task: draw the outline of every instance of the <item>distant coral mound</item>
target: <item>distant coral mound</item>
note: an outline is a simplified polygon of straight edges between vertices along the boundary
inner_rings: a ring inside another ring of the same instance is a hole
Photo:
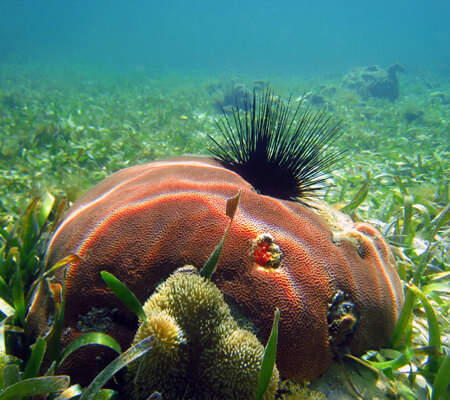
[[[364,67],[359,67],[354,69],[343,78],[343,85],[356,91],[363,99],[367,99],[371,97],[388,99],[392,101],[396,100],[399,96],[399,85],[397,73],[404,71],[404,67],[398,63],[395,63],[386,69],[386,70],[382,69],[376,65]]]
[[[251,89],[247,88],[244,84],[237,80],[233,80],[226,83],[222,82],[209,84],[207,89],[209,94],[213,97],[213,103],[215,108],[220,112],[225,111],[223,112],[229,113],[233,107],[242,110],[246,109],[246,103],[250,103],[253,91],[261,92],[268,87],[268,83],[262,80],[255,81]]]

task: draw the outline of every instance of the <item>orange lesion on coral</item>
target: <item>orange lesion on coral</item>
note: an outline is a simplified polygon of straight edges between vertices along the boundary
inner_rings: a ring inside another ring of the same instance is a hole
[[[257,266],[266,268],[271,269],[275,269],[279,267],[281,263],[281,258],[282,254],[280,248],[274,241],[273,237],[268,233],[264,233],[259,235],[254,241],[251,248],[251,252],[253,256],[255,262]]]

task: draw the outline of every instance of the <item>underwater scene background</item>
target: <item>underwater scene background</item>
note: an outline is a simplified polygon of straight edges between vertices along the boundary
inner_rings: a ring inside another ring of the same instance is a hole
[[[210,155],[211,138],[224,143],[217,124],[257,88],[271,86],[275,95],[295,106],[300,102],[314,112],[325,111],[333,123],[340,123],[341,134],[332,147],[343,154],[333,167],[320,198],[349,215],[353,221],[367,221],[383,233],[390,245],[406,292],[403,332],[388,340],[387,349],[363,355],[363,361],[383,377],[385,398],[436,399],[449,396],[449,289],[450,3],[444,0],[422,1],[257,1],[8,1],[0,1],[0,310],[2,314],[0,349],[3,365],[16,378],[0,382],[2,392],[22,380],[43,375],[37,351],[47,352],[42,341],[30,351],[31,340],[25,321],[37,280],[43,280],[45,245],[64,209],[95,184],[119,169],[179,155]],[[294,387],[290,381],[275,395],[281,399],[320,398],[359,398],[352,391],[334,396],[318,385]],[[60,383],[47,392],[57,393],[69,385]]]

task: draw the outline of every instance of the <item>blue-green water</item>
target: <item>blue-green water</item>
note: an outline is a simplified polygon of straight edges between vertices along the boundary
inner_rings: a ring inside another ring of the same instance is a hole
[[[291,73],[301,75],[322,72],[344,72],[356,66],[375,64],[386,66],[398,60],[412,71],[431,70],[446,74],[450,74],[450,3],[444,0],[422,1],[352,1],[348,0],[300,1],[252,1],[248,0],[214,1],[199,0],[187,1],[128,1],[122,0],[102,1],[14,1],[2,0],[0,4],[0,62],[41,63],[64,62],[74,64],[105,65],[110,68],[134,68],[138,67],[192,69],[209,69],[222,72]]]

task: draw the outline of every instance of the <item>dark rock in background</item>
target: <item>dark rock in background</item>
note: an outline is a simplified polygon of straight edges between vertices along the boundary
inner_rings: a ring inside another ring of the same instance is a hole
[[[398,63],[394,63],[386,71],[375,65],[371,66],[355,68],[343,78],[343,85],[356,91],[363,99],[367,99],[371,97],[380,98],[385,98],[393,101],[397,99],[399,95],[399,85],[397,73],[403,71],[405,68]]]
[[[208,86],[208,91],[210,95],[214,97],[214,104],[218,111],[222,112],[222,110],[228,113],[233,108],[243,110],[246,108],[245,102],[247,102],[249,107],[252,97],[252,91],[261,92],[268,86],[267,82],[260,80],[254,82],[252,89],[249,89],[243,84],[238,81],[233,81],[226,83],[213,83]]]

